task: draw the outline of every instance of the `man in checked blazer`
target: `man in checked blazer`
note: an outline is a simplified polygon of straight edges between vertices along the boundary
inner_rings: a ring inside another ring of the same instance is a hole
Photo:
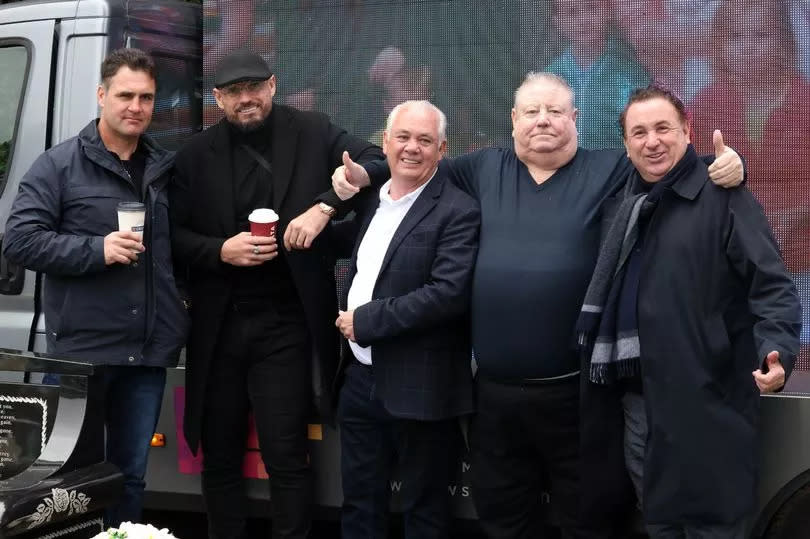
[[[386,538],[391,471],[396,462],[403,474],[402,493],[405,539],[448,537],[450,514],[447,487],[455,467],[460,435],[457,417],[473,412],[472,381],[468,315],[469,291],[477,248],[480,213],[476,201],[452,185],[437,168],[446,147],[446,119],[440,110],[427,101],[407,101],[394,108],[388,118],[382,146],[391,170],[391,179],[378,190],[366,190],[357,205],[359,231],[350,265],[348,293],[343,297],[336,325],[348,341],[340,371],[343,383],[339,394],[338,417],[341,434],[341,461],[343,488],[342,535],[344,539]]]

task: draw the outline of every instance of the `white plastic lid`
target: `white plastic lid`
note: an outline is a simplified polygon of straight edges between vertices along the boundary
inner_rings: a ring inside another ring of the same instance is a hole
[[[248,217],[249,221],[257,223],[268,223],[277,221],[279,217],[274,210],[266,208],[257,208],[259,209],[254,209]]]

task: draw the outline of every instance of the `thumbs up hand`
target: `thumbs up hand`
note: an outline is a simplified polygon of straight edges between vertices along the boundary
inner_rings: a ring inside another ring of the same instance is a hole
[[[755,382],[762,393],[772,393],[783,387],[785,383],[785,371],[779,359],[779,353],[776,351],[771,351],[765,359],[765,369],[758,369],[752,372]]]
[[[361,188],[369,185],[370,181],[366,170],[360,165],[354,162],[350,157],[347,151],[344,151],[342,155],[343,165],[337,168],[332,175],[332,188],[341,200],[346,200],[358,193]]]
[[[711,180],[716,184],[725,188],[737,187],[744,180],[744,169],[742,161],[738,154],[732,149],[725,145],[722,134],[719,130],[714,130],[713,135],[713,141],[715,157],[715,161],[710,165],[708,169]]]

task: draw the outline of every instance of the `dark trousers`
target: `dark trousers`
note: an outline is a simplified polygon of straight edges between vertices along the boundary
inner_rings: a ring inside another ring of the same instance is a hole
[[[95,397],[101,400],[105,415],[105,458],[120,469],[124,477],[124,488],[118,502],[106,510],[104,518],[106,527],[115,527],[126,521],[136,523],[141,521],[145,476],[151,440],[159,418],[166,377],[166,369],[162,367],[138,366],[105,366],[99,372],[101,392]],[[43,383],[56,385],[60,384],[59,375],[45,374]]]
[[[209,523],[209,534],[212,539],[246,539],[246,508],[248,504],[242,473],[249,410],[253,410],[262,458],[269,474],[273,538],[306,538],[310,529],[313,485],[308,453],[307,422],[311,404],[310,347],[308,333],[300,306],[294,303],[274,304],[266,301],[249,307],[242,303],[226,316],[218,343],[217,353],[208,376],[201,442],[203,453],[202,487]]]
[[[448,537],[451,516],[449,507],[448,484],[457,463],[460,429],[456,418],[438,421],[420,421],[396,418],[390,415],[376,396],[373,368],[354,362],[347,368],[345,381],[340,392],[338,412],[341,446],[341,466],[344,500],[342,510],[342,539],[383,539],[388,537],[388,518],[391,489],[389,484],[395,464],[399,464],[402,480],[401,496],[405,539],[431,539]]]
[[[108,366],[103,370],[106,422],[106,458],[124,473],[124,491],[118,503],[106,511],[105,519],[107,526],[116,526],[124,521],[140,522],[145,483],[144,479],[151,440],[159,417],[167,370],[161,367],[130,366]]]
[[[474,502],[482,529],[492,539],[538,539],[544,536],[542,493],[545,487],[550,493],[552,506],[560,526],[563,539],[612,537],[610,531],[593,529],[580,521],[579,499],[581,486],[579,468],[579,378],[575,377],[554,383],[538,385],[526,384],[504,384],[478,376],[476,380],[477,412],[473,417],[470,430],[471,460],[470,471]]]

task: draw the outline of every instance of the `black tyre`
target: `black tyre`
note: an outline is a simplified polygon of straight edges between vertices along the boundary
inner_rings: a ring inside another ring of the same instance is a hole
[[[810,483],[803,486],[788,498],[786,502],[780,507],[771,520],[762,539],[810,539]]]

